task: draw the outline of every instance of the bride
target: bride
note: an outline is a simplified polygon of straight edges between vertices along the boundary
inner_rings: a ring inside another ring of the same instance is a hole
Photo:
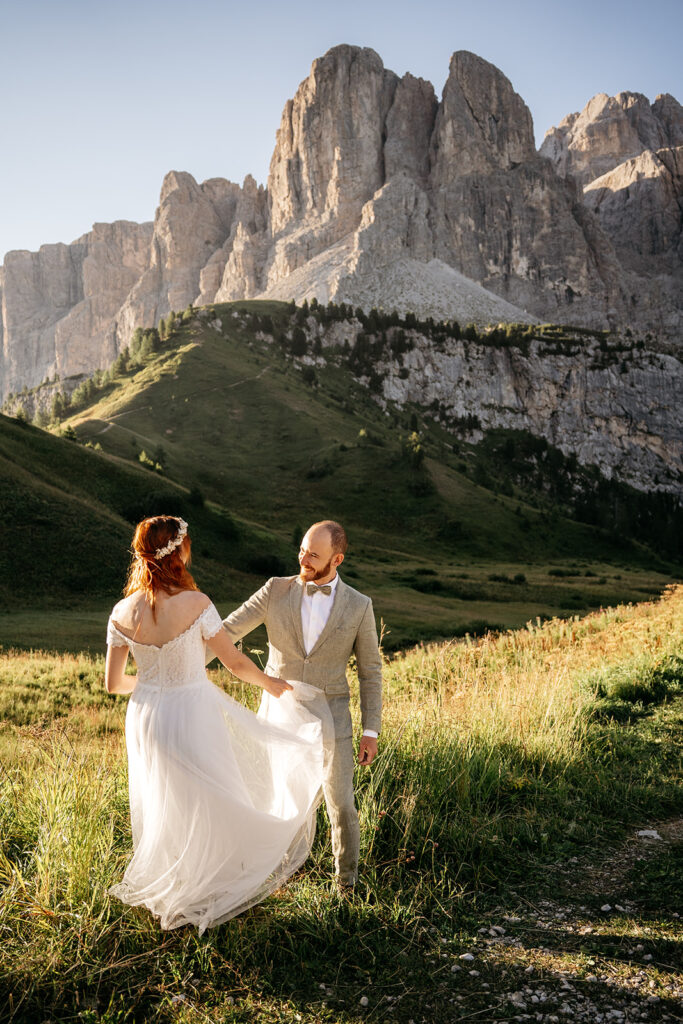
[[[125,719],[133,854],[122,880],[109,891],[127,904],[147,906],[165,930],[193,923],[201,933],[264,899],[298,869],[309,854],[315,831],[316,808],[321,798],[326,703],[314,686],[266,676],[229,641],[215,606],[198,589],[188,569],[191,545],[183,519],[158,515],[138,523],[133,540],[133,556],[124,597],[114,608],[108,622],[105,685],[108,693],[131,694]],[[205,671],[205,644],[234,675],[265,690],[257,716],[210,682]],[[137,665],[137,676],[124,674],[129,652]]]

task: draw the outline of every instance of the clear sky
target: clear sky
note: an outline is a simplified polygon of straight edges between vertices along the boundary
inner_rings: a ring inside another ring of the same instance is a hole
[[[313,59],[343,42],[375,48],[389,69],[429,79],[440,97],[453,50],[469,49],[501,68],[531,109],[539,145],[546,130],[599,92],[639,91],[653,100],[658,93],[670,92],[683,102],[683,0],[468,0],[290,0],[255,2],[215,0],[0,0],[0,257],[10,249],[36,249],[43,243],[72,241],[98,221],[153,219],[162,179],[170,169],[190,171],[198,180],[221,176],[240,183],[248,172],[264,184],[282,108],[308,73]]]

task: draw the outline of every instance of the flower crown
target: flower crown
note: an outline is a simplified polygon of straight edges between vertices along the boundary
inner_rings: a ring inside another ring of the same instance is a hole
[[[164,557],[181,545],[187,534],[188,524],[182,518],[178,517],[178,531],[175,537],[168,542],[165,546],[156,550],[154,558],[158,560]]]

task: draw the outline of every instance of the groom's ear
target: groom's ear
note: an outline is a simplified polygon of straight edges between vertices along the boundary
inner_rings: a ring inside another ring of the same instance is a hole
[[[344,558],[344,553],[339,552],[334,555],[332,561],[336,569],[343,562]]]

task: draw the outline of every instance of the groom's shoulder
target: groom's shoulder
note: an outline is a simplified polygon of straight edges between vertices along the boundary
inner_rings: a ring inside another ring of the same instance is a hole
[[[355,603],[366,605],[367,603],[371,601],[371,598],[353,587],[344,580],[343,580],[347,593],[349,599]]]
[[[280,595],[289,592],[293,586],[297,585],[298,578],[297,574],[292,576],[282,577],[272,577],[268,580],[266,585],[269,589],[272,595]]]

